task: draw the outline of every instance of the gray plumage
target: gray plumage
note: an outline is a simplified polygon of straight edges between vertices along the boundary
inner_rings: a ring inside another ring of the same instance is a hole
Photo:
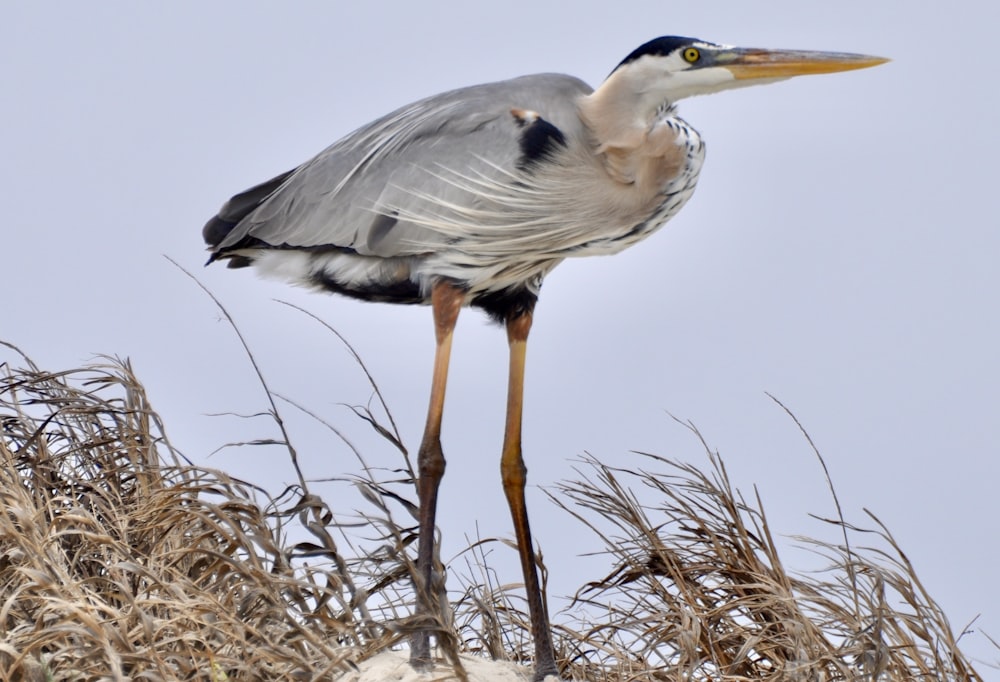
[[[577,78],[554,74],[541,74],[451,91],[406,106],[348,135],[293,171],[234,197],[204,229],[215,258],[231,258],[236,266],[255,264],[261,272],[303,284],[376,300],[425,303],[433,279],[444,277],[462,283],[474,304],[482,294],[521,291],[536,296],[543,276],[567,256],[615,253],[648,234],[678,210],[693,190],[704,151],[699,136],[665,107],[657,116],[684,150],[684,164],[677,174],[654,190],[610,177],[595,133],[582,118],[581,103],[594,91]]]

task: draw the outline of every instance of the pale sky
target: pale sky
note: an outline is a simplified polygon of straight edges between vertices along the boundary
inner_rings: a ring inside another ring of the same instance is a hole
[[[796,80],[682,102],[680,111],[705,137],[709,150],[697,193],[664,230],[618,256],[567,261],[546,280],[529,346],[524,442],[534,531],[550,569],[550,595],[566,594],[607,572],[600,558],[578,558],[599,547],[536,489],[572,475],[573,459],[585,452],[627,466],[640,464],[634,449],[708,466],[698,442],[668,415],[694,423],[727,464],[733,483],[748,494],[757,486],[776,534],[838,537],[810,516],[835,514],[822,471],[794,423],[764,394],[772,393],[793,410],[825,456],[848,520],[868,525],[862,509],[872,509],[892,531],[956,630],[982,614],[964,649],[981,660],[1000,658],[978,629],[1000,638],[1000,599],[996,585],[1000,528],[1000,375],[998,311],[1000,234],[994,208],[1000,151],[994,46],[1000,11],[995,3],[838,2],[700,3],[505,1],[496,3],[179,2],[5,3],[0,7],[2,240],[4,299],[0,338],[15,343],[48,370],[79,366],[101,353],[130,357],[177,447],[193,459],[278,490],[294,478],[285,453],[273,448],[214,450],[227,441],[275,435],[269,426],[207,415],[265,410],[264,398],[234,336],[205,295],[162,257],[174,258],[214,291],[238,321],[273,387],[352,434],[375,465],[396,463],[340,403],[364,404],[370,394],[348,354],[319,325],[273,299],[291,300],[327,320],[357,346],[382,388],[411,449],[416,450],[424,418],[434,342],[429,309],[361,303],[307,292],[218,266],[206,269],[199,229],[230,195],[297,165],[363,123],[418,98],[450,88],[541,71],[568,72],[596,85],[634,46],[661,34],[690,35],[728,44],[864,52],[894,59],[877,69]],[[477,311],[465,311],[459,320],[444,425],[444,449],[449,461],[440,503],[445,558],[462,549],[468,535],[512,535],[498,474],[507,360],[504,334]],[[323,429],[288,408],[290,427],[308,476],[323,478],[359,473],[355,459]],[[521,580],[513,554],[496,559],[506,581]],[[815,558],[791,551],[785,566],[815,569]]]

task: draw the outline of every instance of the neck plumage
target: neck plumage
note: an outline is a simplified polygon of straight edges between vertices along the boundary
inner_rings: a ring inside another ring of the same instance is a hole
[[[675,169],[680,161],[675,131],[668,126],[660,125],[672,111],[672,105],[665,99],[665,94],[642,85],[650,80],[626,70],[613,72],[598,89],[580,100],[579,111],[581,119],[590,132],[596,152],[609,176],[624,185],[662,180],[662,172],[651,172],[654,167]]]

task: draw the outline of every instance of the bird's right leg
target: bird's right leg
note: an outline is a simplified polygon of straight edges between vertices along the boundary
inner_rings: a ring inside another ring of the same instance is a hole
[[[559,677],[558,668],[555,659],[550,625],[545,601],[538,575],[538,569],[533,547],[525,498],[526,470],[522,455],[521,436],[524,382],[527,337],[532,324],[532,312],[531,307],[508,318],[506,322],[510,354],[507,414],[501,461],[502,483],[512,517],[521,562],[532,633],[535,646],[535,670],[533,680],[539,682],[550,676]]]
[[[411,637],[410,664],[419,669],[428,669],[431,665],[429,627],[440,619],[435,609],[440,586],[434,581],[435,547],[435,523],[438,488],[445,469],[445,462],[440,440],[442,416],[453,332],[465,297],[465,291],[451,282],[439,281],[432,287],[431,302],[435,325],[436,349],[427,421],[418,455],[419,532],[418,537],[417,574],[414,578],[416,596],[417,630]]]

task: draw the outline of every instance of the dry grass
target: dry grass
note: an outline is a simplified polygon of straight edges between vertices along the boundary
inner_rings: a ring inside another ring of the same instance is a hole
[[[615,564],[608,576],[581,589],[576,600],[589,606],[590,621],[563,640],[571,643],[570,657],[581,678],[594,679],[594,670],[614,669],[616,679],[755,680],[976,680],[980,679],[961,653],[945,616],[921,586],[900,548],[874,517],[876,546],[862,549],[848,545],[848,537],[863,531],[851,528],[840,544],[805,540],[830,561],[827,571],[808,577],[794,576],[781,563],[759,498],[748,502],[733,489],[721,459],[706,448],[712,467],[707,471],[647,454],[651,470],[624,470],[587,459],[588,473],[575,482],[562,485],[552,499],[601,537]],[[629,488],[646,488],[656,503],[642,505]]]
[[[317,519],[328,513],[318,500],[300,497],[290,505],[222,472],[188,465],[171,450],[156,416],[127,362],[113,361],[79,370],[49,374],[22,357],[24,367],[0,365],[0,621],[0,679],[124,680],[329,679],[360,651],[387,643],[386,634],[350,603],[355,589],[332,540]],[[320,538],[318,543],[286,546],[285,525],[300,516]]]
[[[360,415],[400,449],[405,463],[395,481],[362,480],[371,511],[363,520],[370,550],[345,557],[330,532],[339,532],[331,510],[309,490],[305,480],[276,496],[222,472],[190,465],[173,450],[128,363],[108,358],[96,366],[56,373],[43,371],[9,345],[10,362],[0,364],[0,676],[4,680],[330,680],[363,658],[398,643],[415,624],[404,616],[412,599],[409,555],[414,530],[394,520],[392,510],[412,510],[412,469],[390,419],[385,425],[365,410]],[[830,561],[830,569],[813,577],[798,577],[782,566],[759,498],[746,501],[730,483],[721,460],[709,449],[708,471],[651,455],[635,455],[650,468],[612,468],[592,458],[583,460],[576,479],[552,491],[552,499],[604,542],[610,567],[606,576],[581,588],[571,609],[555,618],[557,646],[569,674],[578,680],[979,680],[943,614],[923,588],[890,533],[872,516],[873,531],[862,531],[834,519],[838,542],[807,541]],[[485,539],[470,548],[454,621],[438,625],[445,655],[453,660],[458,651],[527,662],[530,645],[520,592],[498,582],[484,561]],[[295,463],[273,393],[269,410]],[[308,543],[288,540],[304,531],[313,537]],[[871,548],[853,546],[859,537]]]

